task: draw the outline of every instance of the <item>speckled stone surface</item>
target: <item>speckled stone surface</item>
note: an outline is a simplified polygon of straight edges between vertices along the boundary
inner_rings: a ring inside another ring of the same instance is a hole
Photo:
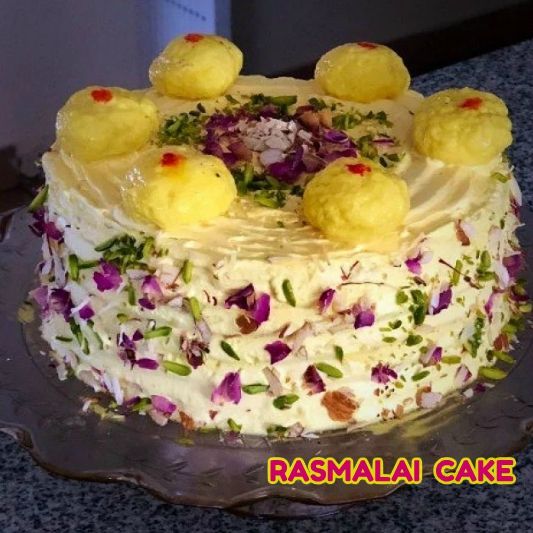
[[[138,488],[120,484],[100,484],[62,479],[49,474],[35,465],[30,457],[8,436],[0,435],[0,532],[5,533],[89,532],[108,533],[225,531],[242,532],[286,531],[385,532],[389,533],[402,532],[450,531],[465,532],[524,532],[533,530],[533,445],[517,456],[517,483],[512,486],[441,486],[430,480],[425,480],[420,486],[402,488],[384,500],[358,505],[334,517],[281,522],[237,517],[222,511],[174,506],[163,503]],[[533,130],[531,117],[533,110],[533,39],[414,79],[414,88],[426,94],[449,87],[469,86],[498,93],[507,103],[513,119],[515,140],[511,155],[517,166],[517,175],[529,205],[533,207],[533,150],[529,139]]]

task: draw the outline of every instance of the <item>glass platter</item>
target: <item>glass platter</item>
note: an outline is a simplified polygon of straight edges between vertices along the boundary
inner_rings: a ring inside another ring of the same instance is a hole
[[[274,517],[293,517],[330,514],[362,500],[383,497],[397,489],[397,485],[346,485],[339,482],[332,485],[268,485],[266,478],[266,463],[269,456],[297,457],[330,456],[337,458],[382,456],[389,469],[398,456],[423,458],[425,473],[431,473],[434,461],[440,456],[463,457],[496,456],[512,454],[526,445],[533,431],[533,388],[529,382],[533,371],[533,332],[529,326],[521,335],[515,354],[517,361],[509,376],[493,388],[468,400],[458,394],[450,396],[442,408],[432,412],[419,411],[400,420],[377,425],[348,433],[344,431],[322,434],[319,438],[275,440],[258,437],[229,438],[217,433],[186,432],[178,423],[159,428],[149,417],[130,416],[122,423],[100,419],[96,414],[81,412],[82,397],[92,395],[91,389],[74,379],[60,382],[46,355],[47,347],[40,339],[37,320],[22,327],[17,318],[17,312],[34,280],[34,268],[40,253],[40,242],[27,230],[28,216],[21,210],[0,217],[0,429],[16,438],[42,467],[63,476],[96,481],[123,481],[139,485],[170,503],[223,508],[235,512]],[[520,237],[530,265],[533,254],[533,232],[522,229]],[[524,210],[522,214],[526,226],[533,229],[533,214]],[[529,290],[533,294],[533,275],[527,271]]]

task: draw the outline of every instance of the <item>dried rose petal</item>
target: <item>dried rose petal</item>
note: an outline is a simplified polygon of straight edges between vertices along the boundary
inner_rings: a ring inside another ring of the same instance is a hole
[[[48,286],[44,285],[32,290],[29,294],[35,301],[39,306],[42,312],[48,311]]]
[[[270,297],[267,293],[263,293],[257,298],[253,307],[251,311],[251,315],[255,322],[259,325],[268,320],[270,315]]]
[[[165,416],[169,416],[173,414],[176,409],[176,405],[165,397],[158,395],[152,395],[151,397],[152,407],[157,411]]]
[[[63,289],[52,289],[48,301],[48,305],[51,310],[59,314],[62,314],[65,320],[69,319],[71,315],[71,311],[73,307],[73,304],[71,299],[70,292]]]
[[[155,303],[147,297],[143,297],[138,300],[139,305],[143,308],[149,310],[154,310],[156,307]]]
[[[517,279],[518,275],[522,269],[523,265],[523,259],[521,253],[517,253],[503,258],[503,264],[505,268],[506,268],[511,279]]]
[[[466,365],[462,364],[461,364],[457,370],[455,375],[454,382],[457,387],[461,386],[465,383],[472,377],[472,373],[471,372]]]
[[[351,310],[345,312],[345,314],[348,313],[352,314],[354,318],[354,328],[356,329],[364,327],[368,327],[373,325],[375,321],[375,314],[372,306],[361,300],[353,306]]]
[[[117,267],[111,263],[103,261],[100,264],[101,272],[97,271],[93,273],[93,279],[96,284],[98,290],[101,292],[108,290],[116,290],[122,282],[122,278]]]
[[[335,289],[329,288],[323,291],[319,297],[318,304],[319,312],[323,314],[330,306],[336,293]]]
[[[377,383],[382,384],[387,384],[389,381],[397,379],[397,373],[387,364],[380,363],[371,369],[371,380]]]
[[[208,352],[208,346],[204,343],[196,339],[188,339],[183,337],[181,341],[181,350],[185,353],[187,360],[191,366],[195,369],[200,366],[204,364],[204,353]]]
[[[240,289],[230,296],[225,300],[225,308],[230,308],[234,305],[243,310],[250,310],[255,300],[255,290],[253,284],[250,283],[246,286]]]
[[[435,346],[429,347],[426,353],[422,354],[419,360],[425,366],[433,365],[439,363],[441,360],[443,351],[442,347],[433,345]]]
[[[306,370],[303,375],[306,388],[309,390],[309,394],[314,394],[322,392],[325,390],[325,385],[316,368],[314,365],[310,365]]]
[[[144,294],[147,295],[159,296],[163,294],[160,286],[159,281],[155,276],[151,275],[146,275],[143,280],[141,289]]]
[[[452,291],[451,287],[449,287],[433,295],[429,307],[428,314],[435,315],[448,308],[451,303],[452,295]]]
[[[221,405],[225,402],[231,402],[235,404],[239,403],[241,399],[241,381],[239,372],[228,372],[225,376],[219,386],[214,389],[211,396],[211,402]]]
[[[91,306],[87,302],[84,306],[80,308],[78,312],[79,316],[82,320],[87,320],[91,319],[94,315],[95,313]]]
[[[63,235],[62,231],[58,229],[54,222],[50,221],[46,223],[45,222],[44,231],[45,234],[49,239],[58,241],[62,240],[63,236]]]
[[[292,351],[290,347],[285,343],[279,340],[278,340],[264,346],[264,348],[270,355],[270,363],[274,364],[286,358]]]
[[[491,294],[484,305],[484,309],[488,317],[490,323],[492,321],[493,315],[492,311],[497,297],[501,294],[501,291],[497,290],[493,290]]]
[[[155,360],[150,358],[142,358],[136,360],[135,363],[137,366],[144,369],[155,370],[159,367],[159,363]]]

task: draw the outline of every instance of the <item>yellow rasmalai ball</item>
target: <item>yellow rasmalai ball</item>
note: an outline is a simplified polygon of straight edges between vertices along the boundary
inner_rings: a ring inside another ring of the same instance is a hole
[[[88,87],[73,94],[58,113],[56,124],[56,133],[60,148],[73,156],[85,161],[91,161],[126,154],[139,149],[148,142],[158,128],[158,114],[156,106],[141,93],[114,87]]]
[[[351,244],[364,244],[399,231],[409,210],[410,202],[407,185],[402,179],[367,159],[361,158],[340,158],[330,164],[317,174],[306,187],[303,196],[303,214],[308,223],[320,230],[331,240]]]
[[[225,213],[237,195],[235,183],[231,173],[219,158],[192,150],[178,150],[167,146],[144,154],[134,169],[127,175],[122,194],[125,210],[135,218],[152,223],[166,231],[173,231],[184,225],[206,222]]]
[[[425,99],[415,114],[413,128],[414,145],[419,152],[431,158],[438,159],[448,164],[461,165],[480,165],[488,163],[512,143],[511,124],[505,103],[494,94],[468,88],[443,90]]]
[[[213,35],[193,34],[189,34],[179,37],[170,42],[161,54],[152,62],[149,72],[150,79],[154,87],[161,93],[167,96],[188,99],[214,98],[225,93],[230,86],[234,83],[242,68],[243,56],[239,48],[225,38]]]
[[[331,50],[321,57],[316,66],[315,73],[315,78],[324,91],[329,95],[342,99],[365,103],[381,99],[393,99],[399,96],[409,88],[410,82],[410,75],[400,56],[387,46],[371,43],[361,42],[341,45]]]

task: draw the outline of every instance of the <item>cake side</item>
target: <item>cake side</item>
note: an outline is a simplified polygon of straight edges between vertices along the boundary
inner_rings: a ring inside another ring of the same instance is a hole
[[[451,168],[424,159],[412,151],[406,132],[399,144],[405,160],[398,171],[410,185],[413,202],[398,249],[385,253],[333,246],[307,227],[303,246],[275,246],[295,230],[299,197],[278,211],[243,200],[214,225],[213,234],[224,238],[219,226],[232,228],[224,247],[205,239],[206,228],[195,228],[187,238],[154,230],[130,220],[114,206],[101,205],[100,196],[110,203],[110,193],[94,186],[87,195],[81,178],[92,179],[60,153],[48,153],[43,160],[49,186],[48,215],[62,236],[58,241],[45,237],[45,257],[53,257],[42,273],[49,292],[59,288],[67,302],[67,321],[64,312],[51,312],[44,318],[43,333],[62,364],[71,365],[77,375],[98,389],[110,391],[118,404],[140,404],[159,421],[182,420],[189,426],[229,428],[235,422],[243,432],[263,434],[276,427],[292,427],[309,433],[397,417],[417,407],[435,407],[448,392],[468,385],[509,341],[500,335],[519,305],[513,298],[515,270],[505,268],[520,255],[514,234],[519,193],[510,168],[500,160],[478,168]],[[118,241],[105,250],[104,242],[126,233],[131,235],[129,246],[150,250],[128,265]],[[241,292],[252,284],[253,298],[268,298],[268,319],[255,324],[250,295]],[[399,110],[391,131],[410,132],[410,117]],[[149,403],[162,396],[175,409],[163,415]],[[69,255],[82,266],[75,277],[53,271],[68,270]],[[110,289],[99,290],[94,274],[115,278]],[[112,172],[121,165],[134,165],[133,156],[113,163]],[[107,275],[101,261],[119,268]],[[88,319],[81,318],[87,305],[94,314]],[[402,103],[387,102],[383,105],[388,110]],[[217,402],[221,389],[230,397]],[[240,216],[248,216],[245,231]],[[307,100],[321,95],[298,95]],[[48,269],[58,281],[50,282]],[[295,302],[288,301],[288,286]],[[285,221],[280,228],[273,219]],[[248,235],[259,235],[254,243]]]

